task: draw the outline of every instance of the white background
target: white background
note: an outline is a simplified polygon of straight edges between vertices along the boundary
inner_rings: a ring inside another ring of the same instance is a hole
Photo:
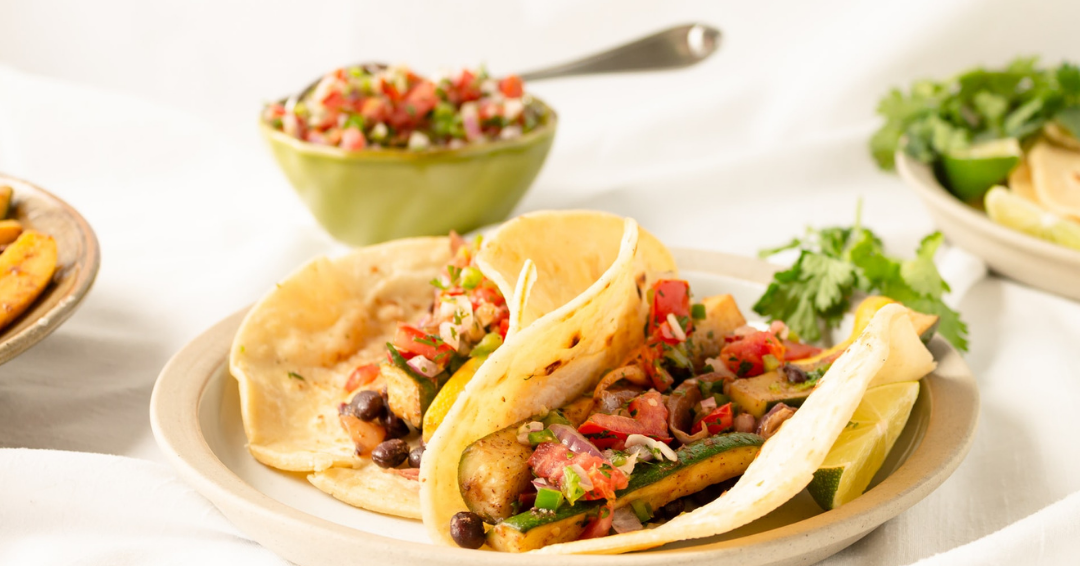
[[[588,206],[632,215],[670,244],[745,253],[786,240],[806,226],[851,223],[857,198],[863,197],[866,220],[896,254],[907,254],[932,227],[919,203],[897,178],[876,171],[866,151],[876,101],[887,89],[918,77],[943,76],[977,64],[1000,64],[1019,54],[1041,54],[1047,62],[1080,59],[1080,3],[1074,1],[740,2],[256,2],[0,1],[0,170],[52,189],[84,212],[99,234],[104,258],[98,282],[81,310],[55,335],[0,370],[0,447],[53,449],[126,455],[161,463],[145,414],[154,377],[170,355],[207,326],[258,297],[273,281],[316,253],[336,249],[304,211],[258,140],[255,123],[260,104],[305,84],[335,65],[361,61],[407,62],[423,72],[484,62],[497,75],[564,61],[671,25],[700,20],[724,30],[722,49],[703,65],[681,72],[550,81],[529,86],[561,113],[560,129],[548,164],[519,209]],[[1072,354],[1080,340],[1080,305],[992,277],[955,298],[972,329],[968,362],[979,379],[984,405],[976,445],[955,476],[929,498],[832,560],[832,564],[904,564],[990,536],[941,559],[941,563],[1065,562],[1080,513],[1075,497],[992,536],[1080,489],[1080,459],[1074,454],[1080,381]],[[159,464],[67,453],[0,449],[0,564],[275,562],[249,542]]]

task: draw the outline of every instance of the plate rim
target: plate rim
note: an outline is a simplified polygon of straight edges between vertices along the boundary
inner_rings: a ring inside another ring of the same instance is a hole
[[[70,291],[47,311],[36,313],[34,303],[18,318],[23,318],[31,315],[37,317],[32,324],[0,342],[0,364],[10,361],[35,345],[51,334],[73,315],[93,286],[100,268],[101,254],[100,245],[95,232],[90,224],[75,208],[59,197],[35,184],[16,177],[0,173],[0,185],[12,186],[15,199],[21,193],[30,192],[49,202],[69,220],[74,227],[84,250],[82,254],[77,255],[73,267],[79,267]]]
[[[987,214],[979,212],[959,200],[934,178],[929,166],[912,158],[902,151],[898,151],[895,160],[897,173],[908,185],[913,187],[925,199],[932,201],[938,207],[951,215],[968,221],[984,234],[994,238],[1009,246],[1022,251],[1027,251],[1051,257],[1055,260],[1068,263],[1080,268],[1080,251],[1075,250],[1043,240],[1032,235],[1000,225],[991,220]],[[919,172],[926,172],[933,181],[926,180]]]
[[[971,447],[979,416],[979,395],[975,378],[959,353],[940,336],[935,336],[930,348],[940,355],[939,368],[948,360],[956,375],[924,381],[930,390],[930,415],[925,435],[903,464],[867,493],[843,507],[761,533],[701,546],[617,555],[572,555],[559,558],[574,564],[659,564],[676,559],[683,563],[714,563],[725,558],[744,560],[748,546],[775,562],[792,560],[816,552],[819,559],[836,552],[918,502],[943,483],[961,463]],[[216,457],[205,440],[198,417],[199,402],[215,371],[226,363],[233,336],[249,306],[225,318],[187,344],[164,366],[154,386],[150,406],[151,427],[161,450],[180,475],[239,527],[271,521],[306,541],[312,536],[338,540],[345,545],[363,544],[368,561],[377,555],[399,561],[434,563],[506,564],[504,553],[485,552],[393,539],[335,523],[281,503],[246,483]],[[760,284],[767,283],[778,267],[756,259],[711,251],[677,248],[671,250],[682,270],[730,277]],[[248,532],[249,536],[287,559],[295,560],[300,545],[308,552],[321,552],[298,543]],[[549,555],[516,555],[513,562],[525,565],[550,566]],[[808,534],[825,539],[823,544],[805,549]],[[954,404],[944,408],[938,398],[954,399]],[[324,559],[342,559],[338,556],[324,555]],[[929,471],[916,474],[914,469]]]

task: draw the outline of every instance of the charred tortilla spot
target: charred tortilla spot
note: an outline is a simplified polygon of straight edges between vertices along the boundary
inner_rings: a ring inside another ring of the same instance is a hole
[[[609,347],[613,345],[614,335],[608,335],[605,341],[605,347]]]
[[[565,363],[561,360],[556,360],[558,361],[553,362],[546,367],[544,371],[544,375],[550,375]]]
[[[569,345],[568,348],[573,348],[580,342],[581,338],[580,334],[579,333],[575,333],[572,337]]]

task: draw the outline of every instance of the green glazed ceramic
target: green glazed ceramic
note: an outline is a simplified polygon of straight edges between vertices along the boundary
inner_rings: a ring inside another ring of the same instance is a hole
[[[322,226],[335,238],[350,245],[361,246],[404,237],[447,234],[451,230],[462,233],[506,219],[540,171],[554,138],[557,122],[556,114],[541,101],[534,99],[544,110],[541,125],[518,139],[467,146],[459,149],[350,151],[303,142],[271,127],[260,119],[260,127],[279,165],[301,198]]]

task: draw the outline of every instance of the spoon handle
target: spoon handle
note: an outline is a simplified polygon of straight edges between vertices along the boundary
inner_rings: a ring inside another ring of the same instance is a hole
[[[686,67],[697,63],[708,57],[719,47],[720,31],[705,24],[696,23],[677,26],[609,50],[574,61],[521,74],[522,80],[531,81],[578,75],[620,72],[673,69]]]

